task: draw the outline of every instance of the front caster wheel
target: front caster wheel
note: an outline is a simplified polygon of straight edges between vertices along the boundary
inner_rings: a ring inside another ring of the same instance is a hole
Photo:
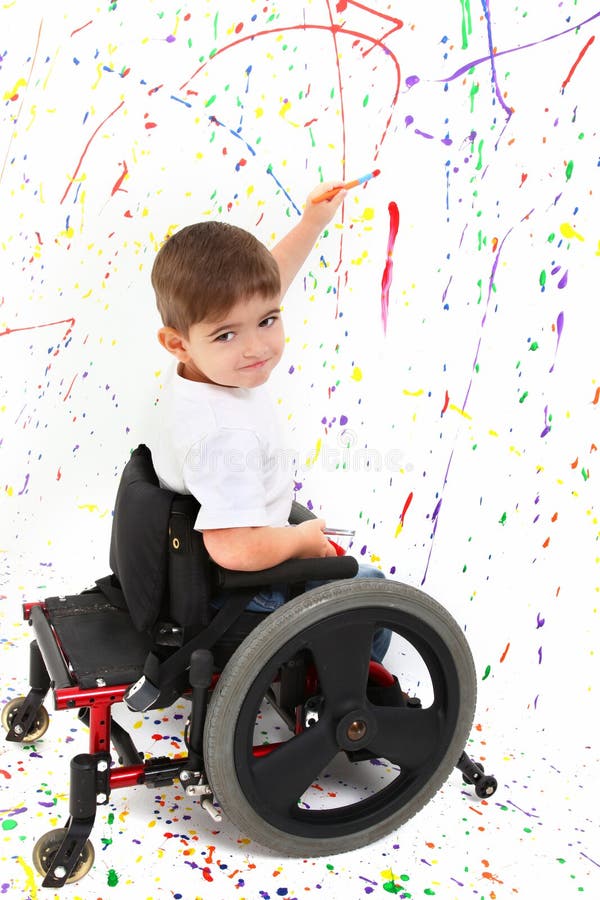
[[[18,736],[18,740],[24,743],[34,742],[41,738],[48,729],[50,720],[46,708],[42,705],[37,712],[35,718],[27,732]],[[26,699],[25,697],[17,697],[7,703],[2,710],[1,718],[2,726],[7,732],[11,730],[12,725],[17,715]]]
[[[496,791],[498,786],[496,778],[490,775],[483,775],[475,786],[476,795],[481,799],[486,799],[492,796]]]
[[[34,865],[39,874],[45,876],[50,874],[60,878],[64,876],[64,871],[53,871],[53,860],[62,844],[67,832],[66,828],[59,828],[50,831],[40,837],[34,847],[32,855]],[[93,864],[95,855],[92,843],[87,839],[74,869],[65,882],[70,884],[78,881],[88,873]]]
[[[496,778],[491,775],[485,775],[483,766],[477,762],[473,762],[480,775],[474,780],[463,774],[463,783],[467,785],[473,785],[475,788],[475,792],[478,798],[482,799],[486,799],[492,796],[496,791],[498,786]]]

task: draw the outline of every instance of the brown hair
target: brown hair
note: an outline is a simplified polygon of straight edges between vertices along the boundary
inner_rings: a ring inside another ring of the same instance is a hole
[[[210,221],[186,226],[165,241],[158,253],[152,267],[151,280],[156,296],[157,306],[164,325],[172,327],[187,336],[191,325],[204,320],[213,321],[227,315],[232,306],[239,301],[257,295],[277,297],[281,288],[279,269],[276,260],[262,243],[250,233],[239,227],[218,221]]]

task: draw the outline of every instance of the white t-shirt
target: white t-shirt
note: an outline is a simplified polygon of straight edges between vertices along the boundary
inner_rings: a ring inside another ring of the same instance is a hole
[[[154,464],[161,486],[182,494],[191,493],[202,504],[195,525],[196,530],[258,526],[283,526],[287,524],[293,497],[292,462],[285,450],[275,408],[264,385],[251,389],[225,387],[183,379],[174,367],[164,389],[160,433],[151,449]]]

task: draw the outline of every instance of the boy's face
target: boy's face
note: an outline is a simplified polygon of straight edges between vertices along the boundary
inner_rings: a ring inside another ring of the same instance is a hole
[[[210,322],[202,321],[191,326],[188,337],[184,338],[172,329],[162,327],[159,332],[159,341],[183,363],[181,374],[187,379],[232,387],[254,388],[265,383],[282,356],[285,340],[278,297],[267,298],[257,295],[248,300],[238,301],[223,319]]]

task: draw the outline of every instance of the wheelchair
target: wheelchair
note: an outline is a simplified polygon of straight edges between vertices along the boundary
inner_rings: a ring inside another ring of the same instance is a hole
[[[250,839],[281,854],[301,858],[334,854],[362,847],[400,827],[434,797],[456,766],[481,799],[492,796],[498,783],[465,753],[475,711],[476,679],[472,655],[462,630],[441,605],[420,590],[388,579],[356,579],[357,561],[346,554],[322,559],[294,559],[260,572],[233,572],[214,565],[193,525],[199,506],[195,499],[160,488],[147,446],[135,449],[123,471],[116,497],[110,545],[110,574],[79,594],[25,603],[23,612],[35,635],[30,645],[29,693],[11,700],[1,712],[7,740],[30,744],[40,739],[50,723],[43,701],[50,690],[56,710],[75,710],[89,730],[89,749],[70,761],[69,813],[65,826],[44,834],[35,845],[32,859],[45,887],[58,888],[83,878],[95,861],[91,833],[98,806],[107,804],[113,790],[142,784],[153,789],[177,783],[217,823],[224,815]],[[127,730],[111,717],[112,705],[124,702],[137,713],[168,707],[183,697],[191,702],[184,735],[186,754],[154,758],[139,752]],[[370,658],[373,635],[383,627],[394,633],[389,656],[417,675],[421,699],[406,689],[406,681]],[[244,610],[261,585],[288,584],[291,600],[269,615]],[[294,501],[289,523],[296,524],[313,515]],[[217,610],[211,602],[217,591],[225,600]],[[306,582],[328,582],[306,591]]]

